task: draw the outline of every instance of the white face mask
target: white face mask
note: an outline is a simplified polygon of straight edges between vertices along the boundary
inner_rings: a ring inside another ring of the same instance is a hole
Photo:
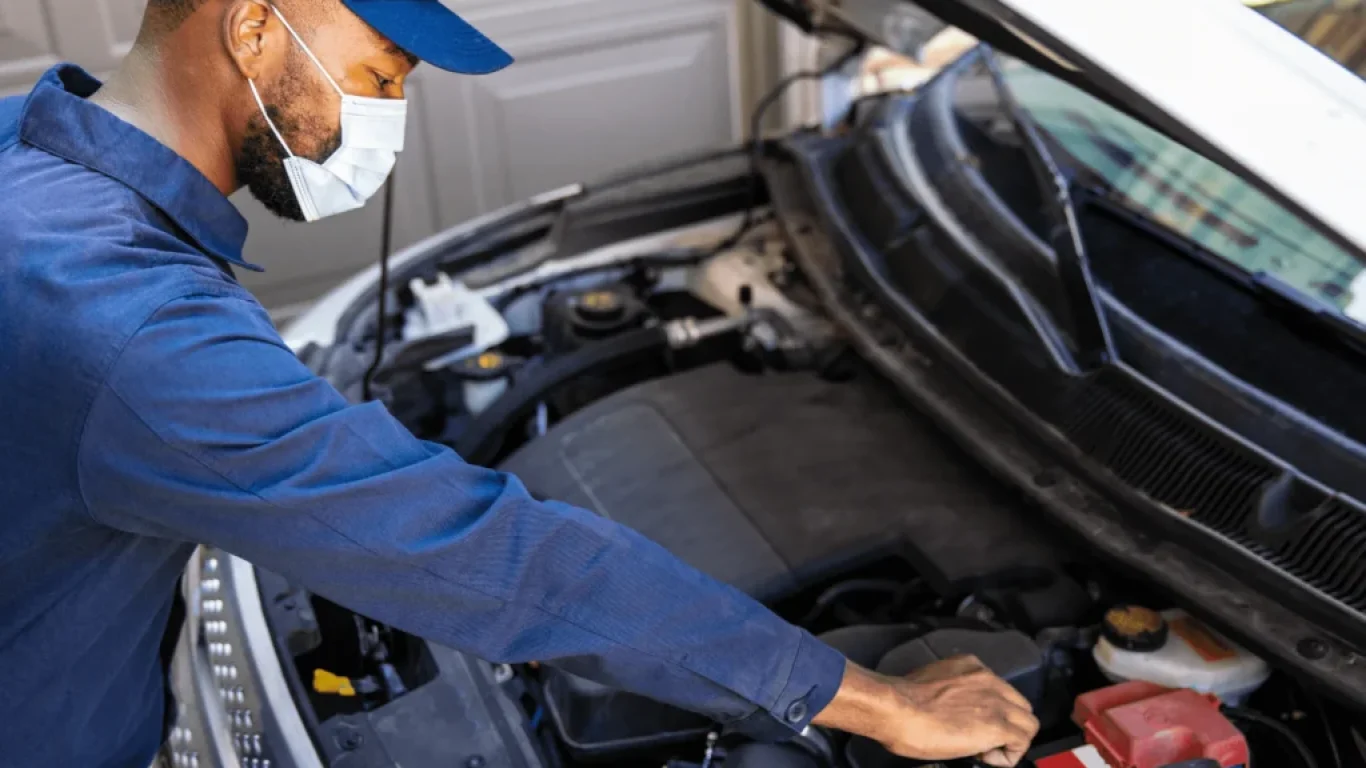
[[[403,150],[406,128],[407,100],[368,98],[345,94],[277,8],[276,13],[291,35],[341,97],[341,147],[321,164],[294,155],[270,118],[254,83],[249,80],[249,85],[267,123],[290,157],[283,162],[294,193],[306,220],[310,222],[360,208],[383,186],[394,166],[397,153]]]

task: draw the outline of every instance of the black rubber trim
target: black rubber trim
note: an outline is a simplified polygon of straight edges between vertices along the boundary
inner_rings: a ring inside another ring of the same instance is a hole
[[[542,366],[526,369],[511,388],[491,406],[480,414],[459,438],[453,447],[468,463],[486,466],[496,458],[506,430],[511,426],[530,417],[537,407],[551,392],[572,380],[588,373],[613,368],[663,353],[669,347],[663,326],[654,326],[628,332],[589,345],[573,353],[553,360]]]

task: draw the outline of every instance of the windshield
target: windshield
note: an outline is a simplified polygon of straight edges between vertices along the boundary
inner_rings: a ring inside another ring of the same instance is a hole
[[[1250,272],[1264,272],[1359,321],[1366,321],[1366,277],[1361,263],[1297,217],[1232,173],[1078,89],[1016,60],[1003,62],[1006,81],[1022,107],[1029,112],[1038,126],[1075,160],[1096,174],[1118,202]]]

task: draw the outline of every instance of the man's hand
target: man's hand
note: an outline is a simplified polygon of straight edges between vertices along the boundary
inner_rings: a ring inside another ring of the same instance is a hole
[[[1039,727],[1028,702],[1013,687],[990,672],[976,657],[958,657],[933,664],[903,678],[892,678],[874,673],[849,663],[842,684],[832,703],[812,721],[817,724],[872,738],[899,756],[927,760],[943,760],[977,756],[986,765],[1010,768],[1022,759]]]

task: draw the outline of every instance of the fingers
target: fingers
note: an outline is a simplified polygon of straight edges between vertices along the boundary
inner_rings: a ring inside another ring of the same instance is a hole
[[[980,671],[989,671],[985,664],[975,655],[965,654],[947,658],[934,665],[938,668],[951,669],[958,674],[965,675]]]
[[[882,741],[888,749],[901,756],[919,759],[952,759],[977,754],[985,764],[993,767],[1012,768],[1022,760],[1040,727],[1028,700],[1009,684],[991,672],[974,656],[959,656],[931,664],[900,680],[890,680],[899,692],[898,701],[909,702],[911,708],[895,718],[908,720],[904,728],[894,726],[881,732],[892,736]]]
[[[982,723],[990,729],[987,743],[997,745],[993,750],[986,753],[999,752],[1004,758],[1013,758],[1001,765],[1013,766],[1029,748],[1039,728],[1038,720],[1028,711],[1003,700],[999,700],[990,722]]]
[[[1033,714],[1029,702],[1012,687],[1004,683],[996,689],[1001,701],[996,715],[999,737],[1001,746],[988,752],[980,758],[987,765],[1009,768],[1020,762],[1028,750],[1040,727],[1039,721]]]
[[[1021,762],[1025,756],[1028,749],[1018,749],[1002,747],[990,751],[977,757],[977,761],[994,768],[1012,768]]]
[[[1012,768],[1018,763],[1018,759],[1012,760],[1003,749],[998,748],[990,751],[977,757],[977,761],[994,768]]]
[[[1010,690],[1015,696],[1006,698],[1007,706],[1003,713],[1010,730],[1003,744],[1009,752],[1017,752],[1020,756],[1027,750],[1040,729],[1040,722],[1033,712],[1029,702],[1011,688]]]
[[[1020,692],[1007,682],[998,678],[998,683],[995,687],[997,691],[1006,701],[1027,712],[1032,712],[1032,705]]]
[[[947,658],[933,663],[919,669],[906,677],[921,682],[932,682],[970,676],[976,674],[990,674],[990,670],[974,655],[962,655]]]
[[[1011,726],[1003,728],[1002,745],[994,748],[978,756],[978,760],[990,766],[999,766],[1003,768],[1011,768],[1020,762],[1024,757],[1032,743],[1033,730],[1022,731]]]
[[[1016,706],[1027,711],[1032,711],[1032,704],[1009,683],[984,666],[973,658],[969,657],[971,661],[964,660],[965,664],[976,662],[977,667],[970,673],[963,675],[965,682],[974,682],[994,692],[1007,701]]]
[[[959,676],[980,678],[1009,702],[1026,711],[1032,711],[1032,706],[1024,696],[1008,683],[996,675],[975,656],[971,655],[950,657],[925,669],[933,669],[936,677],[943,678]]]
[[[1021,741],[1027,744],[1037,735],[1040,725],[1038,720],[1028,709],[1010,708],[1005,711],[1006,718],[1011,726],[1019,735]]]
[[[1004,747],[1002,750],[1009,766],[1014,766],[1023,760],[1029,748],[1029,743],[1023,746],[1015,747]]]
[[[1008,765],[1014,765],[1028,751],[1037,732],[1037,724],[1021,726],[1012,722],[1005,730],[1001,744],[997,749],[1001,750],[1007,757],[1013,757]]]

